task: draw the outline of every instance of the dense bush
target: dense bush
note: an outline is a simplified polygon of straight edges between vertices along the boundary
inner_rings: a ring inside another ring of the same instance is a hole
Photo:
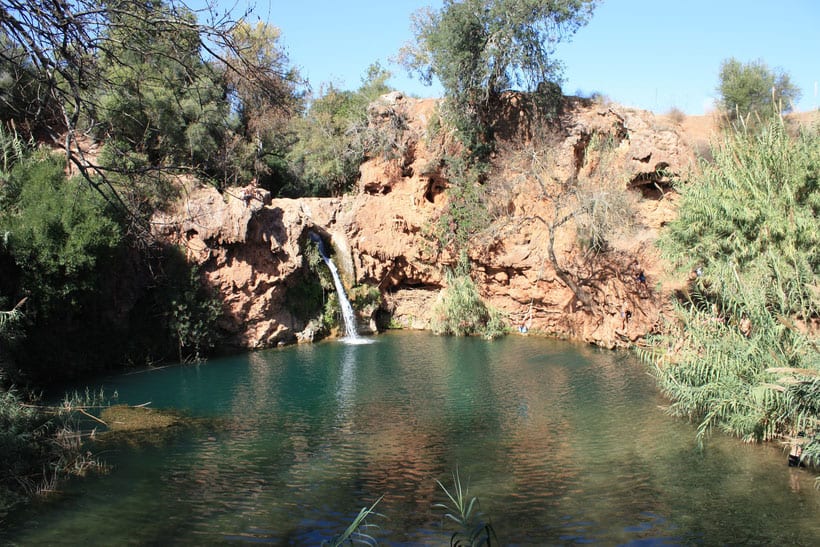
[[[212,172],[214,158],[223,141],[228,111],[228,105],[219,73],[200,59],[200,36],[193,22],[196,16],[190,10],[179,10],[169,17],[170,8],[159,2],[155,11],[149,16],[116,9],[111,10],[111,22],[101,44],[101,79],[106,85],[95,90],[98,95],[91,100],[95,107],[92,127],[111,149],[106,156],[114,159],[116,151],[125,156],[133,152],[142,155],[150,165],[198,167]],[[119,169],[127,159],[121,158],[106,166]]]
[[[805,131],[793,139],[787,134],[782,121],[777,118],[756,134],[736,131],[714,150],[714,164],[704,165],[702,176],[683,187],[679,215],[660,240],[664,251],[692,279],[688,296],[677,305],[676,319],[655,347],[656,373],[666,394],[672,399],[671,412],[699,422],[699,437],[716,427],[747,440],[791,439],[801,430],[810,436],[804,455],[819,464],[820,424],[816,394],[820,391],[820,355],[816,328],[820,306],[820,295],[817,291],[820,262],[820,227],[816,221],[820,212],[820,138],[816,131]]]
[[[61,307],[69,304],[76,309],[84,301],[84,297],[96,292],[99,285],[99,271],[98,264],[110,258],[121,242],[120,226],[100,197],[82,181],[65,179],[64,163],[59,156],[39,155],[15,166],[11,172],[3,193],[9,206],[0,217],[0,227],[9,233],[8,249],[13,255],[20,272],[20,282],[25,291],[33,292],[30,306],[34,306],[39,314],[49,315],[69,312]]]
[[[60,156],[37,154],[14,165],[0,187],[0,201],[5,205],[0,215],[0,234],[5,235],[0,250],[0,298],[8,307],[26,297],[24,321],[17,327],[17,335],[5,345],[6,369],[15,381],[43,383],[115,366],[167,358],[184,360],[202,356],[215,344],[215,323],[222,310],[178,251],[152,247],[134,247],[123,234],[122,220],[105,200],[82,180],[66,178]]]
[[[500,313],[490,308],[483,302],[466,266],[462,266],[455,271],[447,271],[446,276],[447,285],[435,305],[431,327],[436,334],[443,334],[459,336],[480,335],[490,339],[505,335],[506,327]]]
[[[364,160],[370,147],[367,128],[367,106],[374,100],[391,90],[386,84],[390,74],[377,65],[372,65],[358,91],[342,91],[331,85],[312,101],[305,115],[294,120],[293,125],[297,139],[287,157],[296,179],[293,187],[285,189],[284,193],[290,195],[313,195],[320,196],[339,195],[352,189],[358,177],[359,167]]]

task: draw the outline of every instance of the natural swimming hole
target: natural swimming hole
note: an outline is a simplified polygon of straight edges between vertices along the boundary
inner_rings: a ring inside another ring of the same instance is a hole
[[[555,545],[580,543],[617,544],[816,544],[820,539],[820,496],[811,473],[786,466],[786,455],[778,446],[750,446],[716,433],[699,450],[693,425],[667,415],[653,379],[635,356],[530,336],[511,336],[491,342],[473,338],[440,337],[418,332],[390,332],[369,344],[351,345],[331,341],[214,359],[202,365],[175,366],[107,378],[95,386],[119,394],[119,402],[178,409],[207,423],[172,435],[107,445],[99,456],[111,466],[111,473],[69,482],[58,496],[32,503],[6,520],[0,539],[21,545],[136,544],[191,545],[256,543],[318,545],[344,530],[360,510],[382,496],[371,534],[383,545],[448,545],[454,528],[435,504],[447,501],[436,480],[451,488],[456,470],[501,544]]]

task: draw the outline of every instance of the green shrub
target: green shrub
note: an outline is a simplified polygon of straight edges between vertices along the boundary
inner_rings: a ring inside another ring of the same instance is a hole
[[[772,115],[790,111],[794,103],[800,96],[800,91],[791,81],[787,73],[769,68],[767,64],[761,60],[743,63],[734,58],[723,60],[720,69],[718,90],[721,109],[729,120],[747,119],[754,122],[756,117],[768,118]]]
[[[221,304],[203,283],[197,268],[187,265],[171,282],[169,288],[172,293],[166,318],[168,331],[176,342],[180,362],[193,361],[200,361],[208,351],[216,345],[217,333],[217,321],[222,314]]]
[[[8,183],[17,199],[0,217],[0,226],[10,233],[8,247],[20,271],[22,287],[33,294],[29,305],[35,305],[38,313],[50,316],[65,312],[65,305],[81,306],[84,296],[91,296],[99,285],[97,264],[110,258],[122,240],[120,227],[99,195],[80,180],[66,180],[62,160],[55,156],[39,156],[14,166]]]
[[[448,199],[447,207],[432,225],[432,235],[440,249],[449,248],[456,253],[467,251],[471,239],[490,225],[491,220],[486,203],[482,179],[485,173],[486,165],[473,163],[467,159],[455,157],[447,157],[444,161],[446,166],[449,183],[447,190]]]
[[[370,148],[390,149],[394,139],[383,142],[367,129],[367,106],[374,100],[391,89],[385,83],[390,74],[377,65],[372,65],[358,91],[342,91],[331,85],[313,101],[305,116],[293,120],[293,130],[298,138],[287,156],[292,170],[298,180],[298,187],[286,192],[295,195],[340,195],[352,189],[358,176],[360,166]],[[404,123],[397,118],[399,126]]]
[[[459,336],[480,335],[490,339],[505,335],[506,328],[500,314],[488,308],[481,298],[473,281],[470,277],[465,267],[461,267],[455,272],[449,270],[446,274],[447,286],[442,292],[434,307],[431,328],[437,334],[443,334]]]
[[[146,13],[117,9],[110,11],[111,21],[102,39],[100,54],[101,79],[103,84],[94,89],[95,121],[92,127],[102,139],[126,143],[126,155],[134,154],[154,167],[200,167],[206,170],[212,170],[224,137],[229,108],[222,76],[200,58],[201,40],[195,14],[184,6],[170,6],[158,1]],[[105,167],[118,168],[103,162]]]
[[[816,132],[805,132],[791,139],[780,120],[773,120],[758,133],[734,132],[714,152],[714,163],[705,165],[701,177],[683,187],[679,215],[662,236],[661,247],[683,274],[693,272],[688,297],[677,304],[676,320],[656,342],[651,357],[662,388],[672,400],[671,412],[699,422],[699,439],[715,427],[748,440],[768,440],[793,437],[799,430],[813,433],[806,454],[818,455],[820,424],[816,395],[820,386],[820,355],[816,331],[810,326],[818,320],[820,297],[817,290],[820,265],[820,227],[816,221],[820,212],[820,138]]]

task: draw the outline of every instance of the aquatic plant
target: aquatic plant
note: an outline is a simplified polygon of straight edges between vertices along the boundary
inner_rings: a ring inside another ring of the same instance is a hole
[[[475,284],[471,278],[466,267],[456,269],[456,271],[446,271],[447,288],[444,289],[435,305],[431,328],[437,334],[445,334],[458,336],[481,335],[489,339],[496,338],[505,334],[506,328],[500,313],[488,307],[481,298]]]
[[[347,543],[353,544],[358,543],[369,545],[376,545],[377,541],[370,535],[363,531],[379,526],[369,522],[366,519],[372,515],[383,516],[374,511],[376,506],[383,498],[381,495],[370,507],[362,507],[358,514],[346,529],[340,534],[334,537],[328,542],[323,542],[322,546],[338,547]]]
[[[89,411],[92,406],[98,406],[101,394],[74,394],[67,396],[61,405],[49,407],[28,402],[16,389],[0,389],[0,454],[4,454],[0,462],[0,516],[15,505],[25,500],[29,496],[53,491],[61,480],[68,476],[82,476],[91,471],[105,470],[105,466],[86,449],[84,440],[95,432],[93,428],[86,427],[88,422],[97,420]]]
[[[457,524],[459,528],[451,535],[450,546],[469,546],[492,545],[493,538],[498,542],[491,524],[484,521],[482,513],[478,509],[478,498],[469,496],[469,487],[463,485],[457,468],[453,474],[453,487],[451,492],[440,481],[436,481],[449,500],[449,503],[435,503],[433,507],[445,510],[444,517]]]

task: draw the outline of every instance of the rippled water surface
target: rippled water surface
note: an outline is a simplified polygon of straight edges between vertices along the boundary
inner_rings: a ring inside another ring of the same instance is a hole
[[[446,501],[435,480],[450,484],[456,468],[502,544],[786,544],[820,545],[820,497],[809,472],[787,468],[785,454],[776,447],[749,446],[716,435],[699,451],[692,426],[665,415],[652,378],[632,356],[535,338],[514,336],[498,341],[436,337],[422,333],[399,333],[379,336],[371,345],[347,345],[336,342],[266,351],[212,361],[200,366],[172,367],[107,379],[106,392],[118,391],[120,402],[177,408],[208,421],[188,432],[106,447],[101,457],[114,467],[110,474],[72,482],[59,497],[30,505],[8,519],[0,538],[21,545],[223,544],[248,542],[315,546],[343,530],[361,508],[382,496],[375,536],[382,545],[448,544],[453,529],[433,504]]]

